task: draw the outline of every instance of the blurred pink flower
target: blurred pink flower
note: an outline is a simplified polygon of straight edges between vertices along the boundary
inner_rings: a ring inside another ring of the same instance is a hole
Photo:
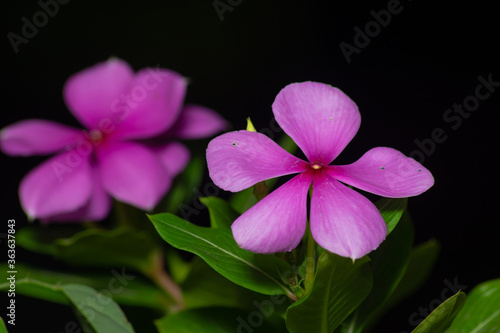
[[[431,173],[416,161],[391,148],[381,147],[373,148],[352,164],[339,166],[329,165],[343,150],[355,135],[360,125],[361,117],[356,104],[340,90],[325,84],[313,82],[288,84],[277,96],[272,107],[276,120],[283,130],[292,138],[307,157],[308,162],[291,155],[263,134],[245,131],[230,132],[217,137],[210,142],[207,149],[207,159],[210,176],[216,185],[225,190],[236,192],[268,179],[295,173],[299,174],[268,195],[234,221],[232,229],[236,241],[242,248],[259,253],[271,253],[289,251],[297,247],[305,232],[307,223],[307,195],[312,182],[313,189],[310,211],[310,226],[313,237],[319,245],[331,252],[354,259],[361,257],[378,247],[387,235],[386,224],[374,204],[365,197],[342,183],[379,195],[393,198],[415,196],[429,189],[435,183]]]
[[[0,130],[0,148],[7,154],[14,156],[57,154],[28,173],[21,182],[19,192],[22,207],[31,219],[38,218],[43,222],[64,221],[101,220],[108,215],[111,205],[110,195],[118,200],[145,210],[151,210],[167,192],[174,177],[183,170],[189,159],[189,151],[182,144],[168,140],[159,145],[149,145],[146,141],[159,135],[184,139],[207,137],[220,131],[226,127],[226,123],[216,112],[201,106],[191,105],[183,106],[187,83],[186,79],[176,72],[158,68],[146,68],[135,73],[126,62],[114,58],[86,69],[67,79],[63,92],[66,104],[75,117],[84,125],[87,130],[80,130],[50,121],[33,119],[18,122]]]

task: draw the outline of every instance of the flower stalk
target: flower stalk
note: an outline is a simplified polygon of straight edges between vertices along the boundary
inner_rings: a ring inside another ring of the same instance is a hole
[[[306,264],[306,273],[304,281],[305,292],[304,295],[306,295],[311,289],[313,285],[314,278],[315,272],[316,257],[315,253],[316,247],[316,243],[311,233],[309,225],[308,225],[306,233],[307,233],[307,241]]]
[[[153,282],[176,302],[168,309],[172,312],[176,312],[181,310],[185,308],[182,292],[180,287],[170,276],[164,269],[164,259],[162,254],[159,251],[154,254],[153,264],[150,270],[146,274]]]

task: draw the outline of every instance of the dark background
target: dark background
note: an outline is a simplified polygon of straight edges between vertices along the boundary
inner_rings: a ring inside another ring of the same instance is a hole
[[[363,48],[347,62],[339,46],[342,41],[353,45],[356,26],[363,30],[367,23],[374,20],[370,12],[386,9],[389,1],[356,2],[338,1],[244,1],[225,12],[221,21],[211,1],[102,2],[74,0],[59,6],[59,10],[16,54],[6,36],[10,32],[21,35],[24,16],[30,21],[41,8],[35,1],[10,2],[2,8],[3,38],[1,127],[22,119],[37,118],[49,119],[75,126],[80,126],[65,107],[61,92],[65,80],[74,73],[112,56],[126,60],[136,69],[156,65],[172,69],[190,78],[187,101],[208,106],[219,112],[237,129],[245,128],[245,118],[250,115],[257,129],[268,128],[272,118],[271,105],[278,91],[289,83],[310,80],[328,83],[340,88],[358,104],[363,119],[359,133],[339,158],[339,163],[351,163],[375,145],[393,147],[408,155],[419,149],[414,140],[430,139],[433,129],[442,128],[447,136],[446,142],[435,144],[435,151],[425,156],[423,164],[434,174],[436,185],[421,196],[409,200],[409,208],[415,224],[417,244],[433,237],[442,243],[442,251],[437,266],[423,289],[389,314],[376,332],[398,332],[412,329],[409,316],[439,297],[446,286],[442,280],[456,280],[470,291],[477,283],[500,276],[498,262],[497,165],[494,155],[498,157],[499,91],[493,92],[455,131],[442,119],[445,111],[474,93],[480,75],[500,82],[497,10],[477,2],[439,6],[432,2],[407,0],[401,2],[402,10]],[[68,308],[18,295],[16,332],[26,331],[34,322],[38,332],[63,332],[65,323],[75,319]],[[18,229],[27,223],[17,198],[17,188],[21,177],[45,158],[13,158],[0,154],[0,162],[3,170],[1,210],[3,222],[15,217]],[[21,261],[39,258],[18,249],[17,259]]]

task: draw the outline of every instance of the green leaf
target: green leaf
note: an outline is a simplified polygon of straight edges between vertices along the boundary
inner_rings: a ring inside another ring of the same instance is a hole
[[[406,208],[407,204],[407,198],[382,198],[375,203],[386,223],[388,235],[391,233],[398,223],[402,215]]]
[[[334,331],[363,301],[370,293],[372,286],[372,276],[368,257],[366,256],[354,262],[350,259],[341,257],[325,251],[320,257],[318,261],[317,271],[315,276],[312,291],[290,306],[286,315],[286,324],[290,333],[329,333]]]
[[[440,244],[435,240],[430,240],[421,244],[420,244],[413,248],[412,252],[411,252],[409,264],[402,279],[390,297],[387,303],[392,306],[409,296],[420,288],[428,278],[438,258],[440,250]]]
[[[422,321],[412,333],[440,333],[444,332],[449,327],[464,305],[467,298],[466,294],[460,291],[456,294],[448,299],[436,308],[427,318]],[[467,331],[470,333],[471,331]]]
[[[414,234],[413,226],[409,214],[405,211],[398,225],[377,250],[373,252],[369,255],[372,260],[371,265],[373,273],[373,287],[371,293],[358,309],[354,312],[349,321],[343,329],[344,332],[361,332],[365,326],[367,320],[390,296],[401,280],[407,268],[410,258]]]
[[[265,321],[265,315],[258,311],[250,312],[246,310],[232,308],[216,307],[210,308],[190,309],[158,319],[155,323],[160,333],[210,333],[233,332],[251,332],[274,333],[279,332]]]
[[[167,213],[149,216],[149,217],[160,235],[166,242],[179,249],[191,252],[198,255],[220,274],[235,283],[239,285],[254,291],[269,295],[286,294],[290,297],[294,297],[293,293],[279,280],[273,277],[273,273],[266,272],[256,263],[253,253],[242,249],[236,244],[230,230],[219,228],[215,229],[200,227],[186,221],[174,215]]]
[[[16,292],[19,294],[62,304],[69,304],[67,298],[61,291],[60,286],[67,284],[79,284],[86,285],[107,294],[112,296],[115,301],[123,305],[147,307],[159,311],[164,311],[168,307],[169,301],[163,292],[140,276],[135,276],[130,274],[126,270],[112,269],[108,271],[90,272],[87,271],[78,273],[78,275],[60,272],[49,271],[32,267],[19,262],[15,264],[17,268],[16,283]],[[0,290],[5,291],[9,290],[9,284],[3,281],[0,285]],[[0,265],[0,270],[7,271],[7,262]]]
[[[55,242],[55,256],[67,263],[74,265],[80,265],[98,267],[126,267],[135,269],[146,274],[150,271],[159,252],[159,249],[156,243],[150,239],[149,235],[145,232],[136,230],[126,227],[121,227],[113,230],[89,229],[79,233],[68,239],[60,239]]]
[[[193,262],[192,270],[187,278],[181,286],[185,303],[187,308],[208,307],[218,306],[246,308],[251,306],[251,301],[255,298],[257,294],[232,282],[225,278],[214,270],[204,261],[199,258],[195,258]]]
[[[87,286],[76,284],[68,284],[61,287],[62,292],[67,296],[70,301],[96,333],[107,333],[111,332],[124,333],[130,333],[135,332],[118,305],[110,298],[102,294]]]
[[[0,333],[8,333],[7,329],[6,328],[4,321],[2,317],[0,317]]]
[[[19,231],[20,236],[18,241],[21,246],[39,253],[48,254],[71,265],[98,267],[119,267],[123,266],[137,270],[146,274],[151,270],[160,251],[158,244],[147,231],[140,231],[127,227],[119,227],[112,230],[107,230],[91,228],[70,235],[70,230],[74,231],[76,229],[60,228],[36,228],[26,227]]]
[[[400,280],[396,287],[389,297],[381,306],[374,310],[366,320],[364,327],[369,328],[373,327],[387,312],[397,304],[412,294],[422,286],[429,276],[434,266],[439,254],[440,247],[438,242],[434,240],[430,240],[421,244],[420,244],[413,248],[410,254],[409,262],[403,276]]]
[[[484,282],[477,286],[471,291],[463,308],[457,316],[446,333],[496,333],[500,332],[500,279],[496,279]]]
[[[230,228],[235,219],[240,215],[230,206],[228,202],[217,197],[204,197],[199,199],[209,210],[211,226],[213,228]]]

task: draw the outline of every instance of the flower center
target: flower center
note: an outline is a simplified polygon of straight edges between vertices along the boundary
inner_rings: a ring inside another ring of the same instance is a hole
[[[318,162],[313,162],[315,163],[311,163],[310,166],[312,169],[317,170],[321,169],[323,166],[322,164]]]

